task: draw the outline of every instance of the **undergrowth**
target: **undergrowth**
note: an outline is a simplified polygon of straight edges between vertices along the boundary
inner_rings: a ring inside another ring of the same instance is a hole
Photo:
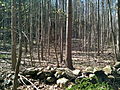
[[[67,88],[66,90],[114,90],[111,85],[110,85],[106,82],[99,82],[95,76],[94,79],[90,78],[85,78],[81,80],[77,81],[77,84],[73,85],[72,86]],[[95,83],[94,84],[94,82],[95,82]]]

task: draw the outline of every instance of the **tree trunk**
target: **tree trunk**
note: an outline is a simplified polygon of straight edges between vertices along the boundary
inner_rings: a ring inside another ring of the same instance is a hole
[[[118,48],[119,46],[118,54],[117,61],[120,61],[120,0],[118,0],[118,23],[119,31],[118,29],[119,36],[118,43],[119,41]]]
[[[30,58],[32,67],[33,65],[33,52],[32,54],[33,46],[33,14],[32,10],[33,6],[33,0],[30,0],[30,39],[29,46],[30,52],[29,50],[30,54]]]
[[[71,43],[72,39],[72,0],[67,0],[67,15],[66,28],[66,65],[69,69],[73,69],[72,58],[72,54],[71,45],[72,41]]]
[[[39,63],[40,63],[40,6],[41,4],[39,2],[39,6],[38,17],[38,24],[37,37],[37,51]]]
[[[98,37],[98,55],[100,55],[100,12],[99,14],[100,10],[99,12],[100,4],[99,6],[100,2],[99,0],[98,1],[98,21],[97,25]]]
[[[22,25],[21,21],[22,17],[21,16],[21,0],[19,0],[19,20],[18,24],[19,30],[19,38],[20,36],[19,41],[19,53],[18,58],[15,69],[15,75],[14,79],[13,88],[12,90],[17,90],[18,84],[18,76],[20,64],[22,55],[22,28],[21,23]]]
[[[116,39],[114,38],[116,38],[113,27],[113,22],[112,13],[110,1],[108,0],[109,9],[110,13],[110,19],[111,29],[112,35],[112,39],[114,50],[115,57],[117,60],[117,55],[115,42]]]
[[[43,0],[41,0],[41,43],[40,41],[41,47],[41,60],[43,60]]]
[[[12,48],[11,53],[12,53],[11,57],[12,63],[12,69],[15,70],[16,60],[16,0],[11,0],[12,4],[11,11],[11,32],[12,44]]]

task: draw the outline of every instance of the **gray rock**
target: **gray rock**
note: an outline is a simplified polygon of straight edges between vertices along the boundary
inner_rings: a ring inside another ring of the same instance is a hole
[[[116,69],[120,68],[120,62],[116,62],[114,66]]]
[[[65,71],[63,75],[63,76],[71,81],[72,80],[76,78],[77,76],[73,74],[73,72],[69,69],[65,69]]]
[[[94,67],[93,72],[94,73],[97,71],[101,71],[103,69],[99,67]]]
[[[77,76],[73,74],[73,73],[70,69],[66,68],[61,68],[63,69],[59,68],[56,70],[55,76],[56,78],[60,78],[64,77],[70,80],[70,81],[76,78]]]
[[[109,65],[105,67],[104,66],[103,70],[105,73],[107,75],[112,73],[112,67]]]
[[[48,72],[44,72],[46,77],[53,77],[55,73],[54,71],[46,71]]]
[[[100,70],[101,71],[97,71],[94,73],[97,78],[99,82],[103,82],[108,80],[108,78],[106,74],[105,75],[104,71]]]
[[[77,69],[72,71],[74,75],[79,76],[81,76],[82,75],[80,70]]]
[[[56,82],[56,78],[54,77],[47,77],[46,81],[51,84],[55,83]]]
[[[60,71],[58,71],[53,75],[58,79],[63,77],[63,73]]]
[[[94,68],[92,67],[88,67],[83,71],[85,72],[89,72],[93,73]]]
[[[89,74],[89,78],[91,78],[95,77],[95,74]]]
[[[47,78],[50,79],[47,77],[54,77],[55,79],[54,73],[56,72],[50,71],[42,71],[37,73],[37,77],[35,78],[39,79],[40,82],[45,82],[46,83],[47,82]]]
[[[39,81],[44,81],[46,79],[45,74],[43,71],[42,72],[38,72],[37,75],[37,79],[39,79]]]
[[[39,71],[39,70],[33,67],[32,68],[28,68],[25,70],[24,70],[22,74],[25,75],[31,75],[32,77],[36,76]]]
[[[65,78],[61,78],[57,80],[57,85],[61,86],[60,87],[64,86],[68,86],[67,85],[69,81],[69,80]]]

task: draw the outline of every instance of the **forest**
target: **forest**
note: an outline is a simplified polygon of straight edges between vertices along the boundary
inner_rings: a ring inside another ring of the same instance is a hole
[[[0,0],[0,90],[120,90],[120,0]]]

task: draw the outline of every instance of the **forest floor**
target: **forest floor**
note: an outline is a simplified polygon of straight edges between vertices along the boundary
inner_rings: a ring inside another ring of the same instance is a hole
[[[101,68],[106,66],[107,65],[113,65],[114,63],[115,58],[114,57],[114,53],[113,55],[112,50],[108,50],[110,51],[107,51],[102,54],[99,55],[101,56],[97,56],[96,52],[90,52],[76,51],[72,51],[72,58],[74,67],[81,70],[81,71],[86,69],[85,68],[90,66],[91,67],[101,67]],[[0,51],[0,75],[4,74],[2,73],[6,74],[5,77],[7,77],[9,73],[11,73],[12,72],[10,66],[11,68],[11,63],[10,58],[11,54],[9,50],[7,51]],[[44,57],[47,57],[47,59],[43,59],[45,60],[41,61],[41,65],[40,65],[38,60],[37,59],[37,54],[36,49],[33,54],[34,58],[33,56],[33,60],[35,63],[35,67],[44,67],[51,66],[56,67],[56,56],[54,50],[55,49],[51,49],[51,52],[49,58],[48,57],[46,53]],[[30,58],[29,59],[29,54],[23,54],[21,65],[21,66],[20,70],[31,67]],[[39,85],[41,89],[39,90],[61,90],[61,88],[56,85],[46,85],[42,83],[43,84]],[[25,86],[22,86],[18,88],[22,88],[19,90],[27,90],[27,89],[23,89],[24,87]],[[61,63],[63,64],[60,64],[60,67],[65,67],[65,64]],[[64,53],[64,58],[63,58],[65,61],[65,50]],[[60,52],[58,51],[57,53],[59,54]],[[58,54],[58,58],[60,57]],[[29,88],[31,87],[29,86],[28,86]],[[29,90],[33,90],[31,89],[29,89]],[[38,83],[37,81],[36,83]]]

